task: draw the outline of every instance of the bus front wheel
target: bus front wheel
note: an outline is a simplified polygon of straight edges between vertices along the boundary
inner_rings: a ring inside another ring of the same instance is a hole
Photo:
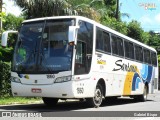
[[[93,98],[88,98],[86,99],[87,103],[89,106],[90,107],[99,107],[101,105],[103,96],[102,87],[99,83],[96,87],[95,94]]]
[[[45,105],[51,107],[55,106],[57,103],[59,99],[57,98],[53,98],[43,97],[42,99]]]

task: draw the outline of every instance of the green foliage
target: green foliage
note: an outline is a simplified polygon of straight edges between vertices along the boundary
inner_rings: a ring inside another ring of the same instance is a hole
[[[115,17],[116,13],[116,0],[104,0],[106,6],[108,10],[107,11],[109,17]]]
[[[142,34],[141,37],[142,40],[140,41],[142,42],[149,45],[150,46],[152,46],[148,44],[150,40],[150,36],[151,37],[149,33],[148,32],[144,32],[144,31],[140,34]]]
[[[160,55],[158,55],[158,65],[160,68]]]
[[[24,19],[25,18],[20,17],[16,17],[15,15],[9,13],[8,15],[4,17],[5,21],[3,24],[3,29],[6,30],[18,30],[18,28],[19,28],[21,24]]]
[[[10,64],[0,61],[0,69],[1,67],[0,72],[0,97],[4,97],[11,96],[11,87],[9,79],[10,81]]]
[[[142,34],[143,36],[143,32],[144,32],[140,25],[141,24],[136,21],[134,20],[130,22],[127,27],[128,29],[128,31],[127,36],[128,36],[137,40],[141,42],[145,42],[142,40],[144,40]]]
[[[67,0],[22,0],[24,1],[20,0],[16,0],[17,5],[21,7],[22,9],[23,7],[23,11],[26,12],[27,17],[26,15],[27,20],[29,18],[35,18],[49,16],[54,16],[65,15],[69,13],[70,15],[70,12],[73,12],[69,10],[70,5],[65,1]]]
[[[72,0],[68,0],[67,2],[71,5],[71,9],[75,11],[76,11],[77,15],[84,16],[99,22],[100,20],[100,18],[103,13],[103,16],[105,12],[103,12],[107,10],[105,8],[104,1],[102,0],[83,0],[83,3],[82,1]]]
[[[104,9],[105,5],[104,7],[104,1],[102,0],[85,0],[81,1],[73,0],[37,0],[26,0],[20,1],[22,0],[16,0],[17,5],[23,8],[24,14],[22,15],[26,16],[26,19],[32,18],[36,18],[50,16],[54,16],[71,15],[78,15],[85,16],[89,18],[93,19],[97,21],[99,21],[100,17],[100,13],[103,13],[101,12],[106,10],[102,9],[102,5]]]
[[[0,47],[0,61],[11,62],[13,54],[13,47],[15,43],[16,38],[17,39],[16,35],[9,35],[8,43],[8,47],[6,48],[4,48]],[[11,14],[7,14],[9,15],[3,17],[5,20],[5,22],[3,22],[3,29],[6,30],[16,30],[20,27],[21,23],[23,20],[23,18],[21,17],[17,17]]]
[[[41,103],[41,98],[35,97],[7,97],[3,98],[0,98],[0,105],[10,105],[13,104],[11,105],[16,104],[30,104],[37,103]]]
[[[100,22],[104,25],[108,26],[108,27],[113,29],[123,34],[127,35],[127,24],[124,22],[117,21],[115,18],[107,17],[109,16],[105,16],[100,20],[103,22]]]
[[[0,19],[2,19],[2,22],[5,22],[5,18],[3,18],[7,15],[6,14],[5,12],[0,12]]]
[[[149,46],[155,47],[153,48],[157,49],[159,55],[160,53],[160,35],[159,34],[155,34],[155,33],[151,31],[147,34],[150,34],[149,42],[148,40],[147,43]]]
[[[16,36],[12,35],[9,35],[8,47],[6,48],[2,48],[0,45],[0,69],[1,67],[0,72],[0,97],[6,97],[11,95],[11,88],[9,78],[10,80],[10,68],[11,68],[9,63],[12,61],[14,41],[16,40]],[[21,17],[17,17],[11,14],[8,14],[6,17],[5,14],[3,14],[3,30],[17,30],[23,20],[23,18]]]
[[[12,47],[8,48],[2,48],[0,45],[0,61],[9,62],[11,62],[13,54],[13,48]]]

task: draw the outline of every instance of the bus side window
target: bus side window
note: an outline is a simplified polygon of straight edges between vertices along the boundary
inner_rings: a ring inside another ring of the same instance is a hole
[[[96,50],[101,52],[110,53],[111,53],[110,37],[109,33],[106,32],[97,27],[96,32]]]
[[[157,57],[156,53],[152,52],[151,53],[152,65],[157,66]]]
[[[150,64],[151,64],[151,60],[150,51],[146,49],[144,49],[144,62]]]
[[[96,34],[97,32],[96,37],[96,49],[102,51],[103,51],[103,46],[104,46],[103,42],[103,38],[102,29],[101,31],[98,27],[96,30],[97,31]]]
[[[143,52],[142,47],[141,47],[137,45],[135,45],[135,59],[141,62],[143,62]]]
[[[112,36],[112,53],[118,55],[117,42],[117,38],[114,36]]]
[[[118,55],[123,57],[124,56],[124,52],[123,47],[124,49],[123,44],[123,39],[117,37],[117,46],[118,52],[117,50],[118,54]]]
[[[133,43],[126,41],[124,41],[124,44],[125,48],[124,46],[125,50],[125,57],[127,58],[134,59],[134,47]]]
[[[110,53],[111,53],[110,39],[110,37],[109,33],[105,32],[103,32],[104,44],[104,51]]]
[[[120,38],[115,36],[112,36],[112,53],[116,55],[124,57],[122,56],[124,56],[123,43],[123,39]]]

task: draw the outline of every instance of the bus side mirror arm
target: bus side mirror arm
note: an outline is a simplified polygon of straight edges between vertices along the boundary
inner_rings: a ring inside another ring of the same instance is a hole
[[[68,37],[68,42],[70,43],[75,41],[76,36],[79,26],[69,26]]]
[[[7,45],[8,38],[8,34],[14,33],[12,34],[18,34],[18,31],[5,31],[6,32],[3,32],[2,37],[1,41],[2,39],[1,43],[2,47],[6,47]]]

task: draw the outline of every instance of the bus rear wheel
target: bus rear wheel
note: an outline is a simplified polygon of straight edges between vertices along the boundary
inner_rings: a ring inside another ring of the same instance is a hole
[[[102,102],[103,96],[102,86],[99,84],[96,86],[95,94],[93,98],[88,98],[86,99],[87,103],[89,106],[90,107],[99,107],[100,106]]]
[[[138,95],[133,98],[137,101],[143,102],[147,101],[148,91],[147,85],[146,87],[145,85],[143,92],[143,94],[142,95]]]
[[[42,99],[45,105],[49,107],[52,107],[56,105],[59,99],[57,98],[53,98],[43,97]]]

